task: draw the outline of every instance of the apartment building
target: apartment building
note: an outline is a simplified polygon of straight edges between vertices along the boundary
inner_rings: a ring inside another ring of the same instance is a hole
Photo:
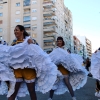
[[[74,44],[74,53],[79,54],[80,54],[80,40],[75,36],[73,36]]]
[[[65,6],[64,7],[64,13],[65,27],[65,32],[64,36],[66,43],[66,47],[70,49],[72,53],[73,51],[74,53],[74,49],[73,36],[73,26],[72,22],[73,24],[72,19],[72,14],[70,10]]]
[[[64,7],[64,0],[0,0],[0,3],[6,2],[8,2],[4,4],[0,4],[0,36],[1,40],[2,38],[8,42],[10,42],[15,38],[14,34],[14,30],[15,26],[19,24],[24,26],[26,30],[30,35],[32,38],[36,39],[40,46],[47,52],[51,52],[55,46],[56,42],[56,38],[59,36],[61,36],[65,38],[65,35],[67,35],[65,32],[65,19],[64,12],[65,14]],[[69,25],[67,29],[71,26],[70,25],[71,21],[70,17],[71,17],[70,13],[68,13],[69,15],[68,20],[70,23],[67,25]],[[66,43],[66,41],[68,40],[64,39]],[[72,34],[71,31],[70,33]],[[67,15],[66,16],[67,18]]]
[[[86,54],[87,56],[86,52],[86,48],[83,44],[77,37],[78,36],[73,36],[74,44],[74,53],[81,55],[83,58],[84,59],[86,59]]]
[[[77,36],[77,37],[82,43],[85,47],[86,49],[86,57],[91,57],[92,53],[92,45],[90,40],[84,36]]]
[[[36,39],[36,41],[37,39],[42,48],[43,46],[43,42],[40,41],[43,40],[43,20],[40,19],[43,19],[43,12],[40,10],[44,8],[43,7],[41,4],[42,4],[42,0],[36,1],[38,0],[4,0],[7,1],[7,2],[8,3],[0,5],[3,7],[0,9],[0,13],[2,13],[2,16],[0,16],[0,20],[2,21],[2,24],[0,24],[1,31],[0,32],[0,36],[1,36],[8,42],[10,42],[15,38],[14,33],[14,29],[16,25],[21,24],[19,25],[24,25],[24,26],[26,30],[30,35],[31,37]]]

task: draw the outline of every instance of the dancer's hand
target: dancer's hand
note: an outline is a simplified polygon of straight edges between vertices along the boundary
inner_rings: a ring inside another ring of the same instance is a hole
[[[33,40],[32,39],[28,39],[27,43],[28,41],[28,44],[33,44]]]

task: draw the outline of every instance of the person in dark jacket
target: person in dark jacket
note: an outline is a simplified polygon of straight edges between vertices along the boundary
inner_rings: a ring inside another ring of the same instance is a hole
[[[91,62],[89,58],[87,56],[86,63],[86,68],[88,72],[91,65]]]

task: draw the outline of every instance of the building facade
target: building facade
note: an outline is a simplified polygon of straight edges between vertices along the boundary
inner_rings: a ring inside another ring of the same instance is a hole
[[[64,13],[65,27],[65,32],[64,37],[66,42],[64,43],[66,43],[66,47],[69,49],[70,49],[71,52],[74,52],[74,48],[73,37],[73,26],[72,22],[73,24],[72,19],[72,14],[70,10],[65,6],[64,7]]]
[[[91,57],[92,53],[92,45],[90,40],[84,36],[77,36],[77,37],[82,43],[85,47],[86,57],[87,59],[87,57]]]
[[[66,46],[71,49],[72,45],[72,36],[73,32],[72,25],[72,16],[70,11],[64,5],[64,0],[0,0],[0,3],[4,2],[8,2],[0,5],[0,36],[1,40],[2,38],[8,42],[10,42],[15,38],[14,33],[14,28],[19,24],[24,26],[26,30],[30,35],[32,38],[36,39],[40,46],[47,52],[51,52],[55,46],[56,42],[56,38],[59,36],[62,36],[64,39],[65,43],[67,43]],[[67,22],[65,25],[65,21],[67,18]],[[65,31],[66,30],[68,31]]]
[[[74,44],[74,53],[81,55],[83,58],[84,59],[86,59],[86,55],[87,55],[86,51],[86,47],[84,45],[77,37],[78,36],[73,36]]]

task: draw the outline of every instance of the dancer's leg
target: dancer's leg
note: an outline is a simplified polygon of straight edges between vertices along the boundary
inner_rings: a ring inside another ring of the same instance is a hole
[[[35,90],[35,82],[31,83],[27,83],[27,86],[30,94],[31,100],[37,100],[37,98]]]
[[[16,82],[15,87],[15,92],[7,99],[10,100],[15,100],[16,97],[21,84],[21,82]]]
[[[50,90],[49,98],[50,97],[52,99],[54,94],[54,90]]]
[[[64,79],[64,81],[72,97],[74,97],[74,92],[71,85],[69,81],[69,75],[66,75]]]

